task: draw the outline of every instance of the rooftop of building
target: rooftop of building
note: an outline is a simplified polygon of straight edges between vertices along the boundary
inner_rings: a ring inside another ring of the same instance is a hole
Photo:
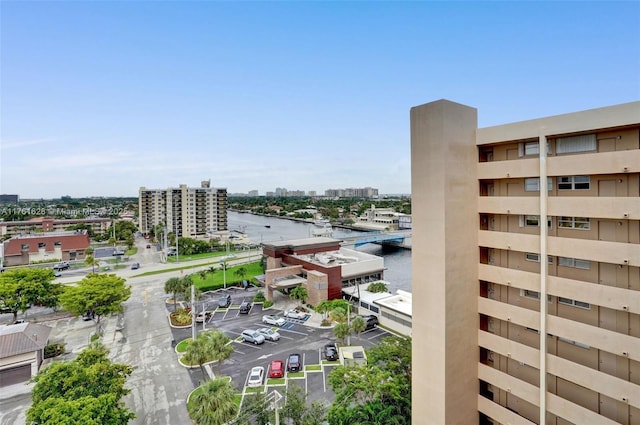
[[[44,348],[46,344],[52,329],[45,325],[30,323],[25,323],[0,326],[0,358],[4,358],[25,353],[36,351]]]
[[[412,317],[412,293],[402,290],[397,290],[396,294],[373,301],[377,305],[392,310],[405,315]]]

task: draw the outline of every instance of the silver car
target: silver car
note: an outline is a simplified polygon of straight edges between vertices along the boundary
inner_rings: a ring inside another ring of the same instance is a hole
[[[276,315],[264,315],[262,318],[262,322],[266,324],[278,326],[283,326],[285,323],[285,319]]]
[[[280,338],[280,334],[276,331],[273,330],[269,328],[261,328],[257,330],[258,333],[262,335],[267,339],[271,341],[278,341]]]
[[[243,340],[243,341],[253,343],[257,345],[260,344],[264,343],[265,339],[265,337],[261,334],[256,331],[252,330],[244,330],[240,335]]]

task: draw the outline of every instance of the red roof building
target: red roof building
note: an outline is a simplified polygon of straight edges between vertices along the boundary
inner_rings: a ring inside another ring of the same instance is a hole
[[[3,264],[6,266],[26,265],[38,262],[51,261],[63,261],[83,260],[85,257],[85,250],[89,247],[90,243],[88,233],[80,231],[61,233],[52,234],[45,236],[40,235],[36,236],[17,236],[3,243],[3,255],[4,259]]]

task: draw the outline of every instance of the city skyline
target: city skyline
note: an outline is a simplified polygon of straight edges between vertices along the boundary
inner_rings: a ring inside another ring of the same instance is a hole
[[[139,186],[168,187],[177,181],[192,185],[204,178],[232,193],[267,192],[279,186],[323,193],[327,187],[375,187],[384,193],[410,193],[410,167],[409,108],[445,97],[477,108],[480,127],[637,100],[640,96],[639,2],[544,3],[540,2],[276,3],[232,2],[1,2],[0,11],[2,60],[0,64],[0,193],[17,193],[23,198],[56,198],[62,196],[135,196]],[[617,23],[615,31],[602,32],[602,16]],[[601,66],[624,58],[623,66]]]

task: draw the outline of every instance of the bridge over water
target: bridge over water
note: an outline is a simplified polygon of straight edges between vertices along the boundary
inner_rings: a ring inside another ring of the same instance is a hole
[[[380,232],[371,232],[364,235],[344,237],[343,236],[341,245],[358,247],[370,243],[385,244],[397,246],[403,246],[405,238],[411,238],[411,232],[393,231],[382,231]]]

